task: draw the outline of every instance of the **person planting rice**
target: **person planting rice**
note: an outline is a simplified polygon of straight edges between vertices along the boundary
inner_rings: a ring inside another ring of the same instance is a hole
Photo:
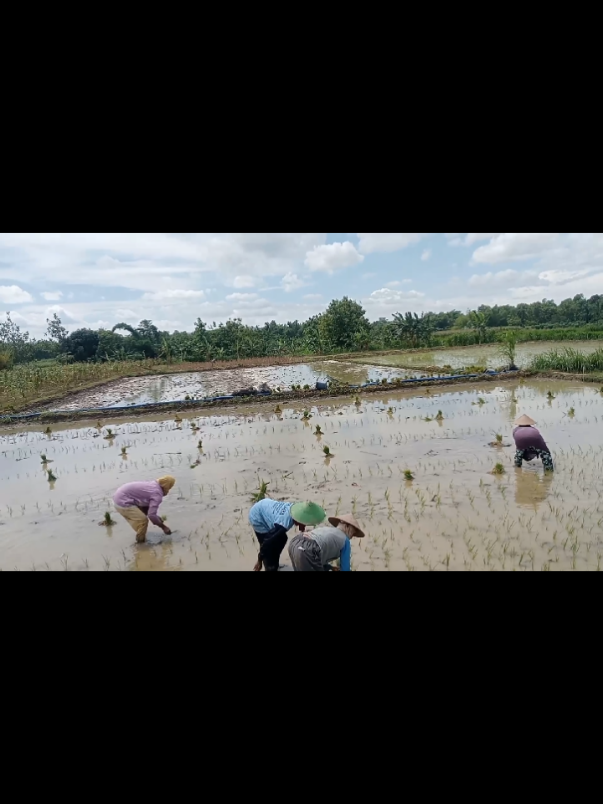
[[[254,505],[251,509],[249,515],[249,521],[260,544],[260,549],[254,571],[259,572],[264,567],[266,572],[277,572],[279,568],[280,557],[287,543],[288,538],[287,534],[295,525],[303,533],[306,527],[318,525],[325,520],[326,514],[321,507],[313,503],[295,503],[281,502],[269,499],[264,499]]]
[[[165,476],[156,481],[146,482],[135,482],[127,484],[118,489],[113,498],[116,510],[130,525],[136,533],[136,542],[145,543],[149,522],[151,522],[162,530],[165,535],[171,535],[171,531],[158,515],[158,510],[163,500],[174,486],[176,482],[175,478],[171,476]]]
[[[333,517],[328,520],[332,527],[319,527],[307,534],[303,533],[292,540],[289,546],[289,555],[295,572],[315,572],[332,571],[331,562],[339,560],[341,572],[351,572],[351,538],[364,538],[365,534],[352,514],[339,517]]]
[[[542,459],[543,465],[546,471],[554,471],[554,465],[551,453],[543,437],[540,432],[535,426],[536,422],[527,415],[524,415],[517,420],[515,429],[513,433],[516,446],[515,464],[517,468],[521,468],[524,460],[530,462],[538,457]]]

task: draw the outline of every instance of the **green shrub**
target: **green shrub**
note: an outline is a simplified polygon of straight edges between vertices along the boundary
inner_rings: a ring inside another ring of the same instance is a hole
[[[11,368],[13,364],[13,356],[12,352],[6,351],[0,351],[0,372]]]

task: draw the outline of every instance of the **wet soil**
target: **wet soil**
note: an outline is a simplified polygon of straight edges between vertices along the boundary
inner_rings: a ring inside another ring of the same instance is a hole
[[[272,495],[282,500],[314,499],[331,515],[355,512],[368,537],[352,546],[354,570],[597,570],[603,555],[603,504],[600,500],[599,479],[603,465],[603,397],[595,387],[568,382],[527,380],[524,384],[463,385],[426,394],[424,390],[363,395],[360,408],[347,399],[322,401],[312,408],[312,420],[303,423],[304,403],[284,404],[281,418],[267,405],[220,410],[180,422],[164,417],[136,420],[126,417],[110,424],[117,438],[106,441],[107,428],[96,429],[96,420],[74,426],[53,424],[49,436],[34,426],[0,434],[0,568],[4,570],[252,570],[257,548],[247,519],[251,496],[262,479],[269,482]],[[154,479],[168,472],[177,476],[178,484],[161,509],[174,533],[170,538],[151,527],[148,545],[136,546],[132,529],[114,512],[115,527],[98,527],[118,486],[135,479]],[[520,470],[513,468],[514,447],[492,448],[488,446],[498,432],[510,443],[514,419],[525,411],[535,418],[553,451],[557,472],[546,476],[539,461]],[[41,462],[43,453],[51,460],[56,482],[49,483]],[[496,463],[504,463],[505,475],[495,478],[491,473]],[[321,448],[327,444],[336,457],[326,461]],[[407,468],[416,476],[411,484],[403,479]],[[317,423],[325,433],[320,439],[313,434]],[[444,421],[433,420],[441,409]],[[487,403],[474,406],[480,396]],[[120,457],[125,445],[129,457]]]
[[[136,405],[184,400],[188,397],[195,399],[214,397],[235,393],[243,389],[256,388],[265,383],[272,389],[291,390],[292,386],[309,386],[313,390],[318,382],[329,382],[334,380],[344,384],[360,384],[398,377],[415,376],[415,372],[332,360],[289,366],[276,366],[184,373],[130,378],[113,381],[93,390],[76,393],[41,408],[46,410],[57,411],[111,407],[128,407]]]

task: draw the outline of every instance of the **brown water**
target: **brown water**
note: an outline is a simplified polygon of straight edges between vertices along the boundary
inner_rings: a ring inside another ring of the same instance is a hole
[[[359,409],[343,400],[315,409],[309,425],[301,420],[302,407],[285,410],[282,421],[267,407],[195,419],[202,433],[192,433],[190,420],[111,421],[115,442],[105,440],[106,428],[56,426],[49,437],[33,428],[0,434],[0,567],[4,570],[252,570],[257,548],[247,520],[250,495],[264,478],[273,496],[284,500],[315,499],[332,515],[354,511],[368,536],[352,546],[354,570],[540,570],[597,569],[603,552],[603,511],[598,480],[603,469],[603,397],[592,386],[566,383],[530,382],[512,387],[464,386],[430,395],[418,390],[367,397]],[[156,478],[168,472],[177,476],[177,486],[161,508],[174,535],[167,538],[151,527],[148,545],[137,546],[129,526],[115,513],[116,526],[109,529],[98,526],[117,487],[131,480]],[[513,466],[514,448],[489,448],[497,432],[512,444],[512,421],[525,410],[537,420],[555,456],[557,472],[546,478],[539,462],[517,471]],[[40,462],[45,453],[58,480],[50,485]],[[490,474],[497,461],[507,470],[500,479]],[[327,462],[321,448],[327,444],[335,456]],[[403,480],[406,468],[416,475],[413,483]],[[440,410],[445,414],[443,422],[428,421]],[[325,433],[320,441],[313,433],[317,423]],[[127,446],[128,458],[121,458],[121,446]],[[202,437],[203,454],[196,448]]]
[[[476,347],[458,347],[447,349],[425,350],[389,355],[371,357],[371,361],[378,365],[395,367],[408,366],[417,367],[450,366],[454,369],[460,369],[471,365],[483,366],[493,369],[503,366],[508,362],[501,355],[499,345],[485,345]],[[561,350],[569,348],[584,352],[589,354],[603,347],[603,341],[570,341],[557,342],[553,341],[518,344],[516,364],[519,368],[527,368],[535,357],[553,350]]]
[[[416,376],[417,372],[400,369],[329,360],[296,365],[213,371],[143,377],[115,381],[95,390],[80,392],[47,407],[52,410],[70,410],[109,407],[125,407],[143,404],[184,400],[188,396],[195,399],[231,394],[242,389],[256,387],[265,382],[273,389],[290,390],[293,385],[309,386],[315,388],[317,381],[326,382],[334,380],[344,383],[361,385],[370,382],[380,381],[385,378]]]

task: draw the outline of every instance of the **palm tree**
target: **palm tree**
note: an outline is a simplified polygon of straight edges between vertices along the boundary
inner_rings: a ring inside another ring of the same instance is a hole
[[[424,313],[420,317],[415,313],[408,312],[404,315],[397,313],[393,315],[394,320],[393,325],[394,332],[397,338],[407,342],[414,348],[423,345],[428,345],[431,336],[432,328],[428,318],[426,319]]]

